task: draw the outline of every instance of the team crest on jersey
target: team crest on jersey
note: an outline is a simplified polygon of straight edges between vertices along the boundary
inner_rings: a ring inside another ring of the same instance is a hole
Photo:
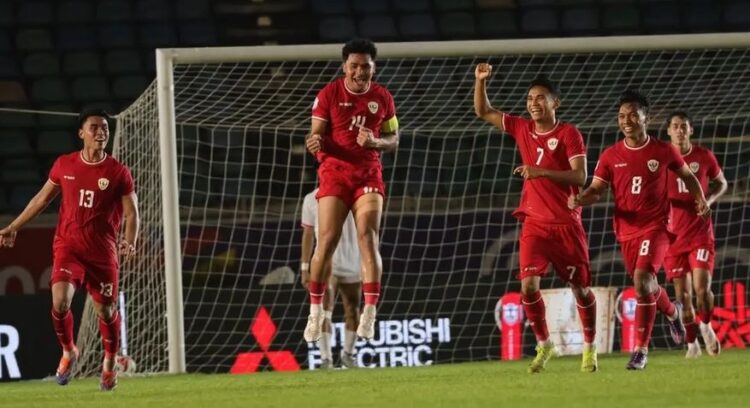
[[[378,103],[374,101],[370,101],[367,105],[369,110],[372,114],[376,114],[378,111],[379,107]]]
[[[100,178],[98,181],[98,186],[100,189],[101,190],[106,190],[109,185],[109,180],[105,178]]]
[[[691,162],[689,165],[690,170],[694,173],[697,173],[700,167],[698,162]]]
[[[551,138],[547,140],[547,146],[549,149],[554,151],[556,148],[559,142],[557,138]]]
[[[654,159],[652,159],[647,162],[648,169],[652,172],[656,172],[659,166],[659,161]]]

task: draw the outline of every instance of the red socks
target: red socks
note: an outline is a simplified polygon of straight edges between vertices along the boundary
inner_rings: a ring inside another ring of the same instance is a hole
[[[674,304],[670,301],[669,297],[666,291],[663,287],[659,286],[659,290],[656,295],[656,306],[661,313],[670,318],[675,314],[675,308]]]
[[[52,319],[53,327],[59,343],[64,351],[71,351],[74,346],[73,334],[74,324],[72,312],[69,310],[61,315],[53,309],[51,313],[52,315]]]
[[[697,334],[698,323],[694,320],[688,323],[684,323],[686,331],[686,343],[689,344],[693,343],[696,340]]]
[[[119,314],[116,310],[113,318],[108,322],[106,322],[100,318],[98,320],[100,332],[105,353],[105,357],[113,358],[119,350],[120,344],[120,331],[121,319]]]
[[[698,314],[699,317],[701,322],[706,324],[710,324],[712,316],[712,311],[699,311]]]
[[[324,297],[327,284],[324,282],[315,282],[311,281],[309,284],[310,302],[314,305],[318,305],[322,304]]]
[[[525,314],[536,337],[538,342],[546,341],[549,337],[546,321],[546,313],[544,301],[540,291],[537,291],[528,296],[522,295],[522,302]]]
[[[587,295],[580,298],[576,298],[577,308],[581,322],[585,343],[593,344],[595,340],[596,330],[596,299],[593,291],[589,290]]]
[[[653,329],[656,313],[656,294],[649,294],[649,295],[637,297],[637,301],[635,313],[636,331],[636,347],[641,347],[646,348],[649,346],[651,334]]]
[[[379,298],[381,290],[381,286],[380,282],[364,282],[363,285],[363,289],[365,305],[377,305]]]

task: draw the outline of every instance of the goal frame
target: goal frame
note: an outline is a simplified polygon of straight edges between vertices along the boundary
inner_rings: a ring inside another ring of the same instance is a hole
[[[287,45],[156,49],[155,54],[156,60],[161,182],[164,243],[167,318],[168,326],[168,357],[170,373],[184,373],[186,369],[182,283],[182,271],[175,113],[174,94],[174,66],[180,64],[236,63],[264,61],[290,61],[335,60],[341,57],[341,44],[323,44],[319,45]],[[529,39],[428,42],[414,42],[378,43],[378,58],[465,57],[484,55],[587,53],[668,50],[750,48],[750,36],[746,33],[714,33],[638,36],[549,38]]]

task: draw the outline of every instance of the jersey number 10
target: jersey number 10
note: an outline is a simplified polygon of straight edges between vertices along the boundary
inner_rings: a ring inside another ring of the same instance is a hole
[[[91,208],[93,207],[94,191],[88,190],[80,189],[79,204],[80,207]]]

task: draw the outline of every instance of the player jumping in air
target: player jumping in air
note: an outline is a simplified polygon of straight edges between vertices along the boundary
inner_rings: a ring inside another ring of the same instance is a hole
[[[667,172],[674,172],[684,183],[694,203],[694,210],[701,216],[705,215],[708,209],[701,187],[676,149],[669,144],[649,136],[646,131],[649,109],[649,99],[635,91],[630,90],[623,93],[619,100],[618,125],[625,139],[609,147],[603,152],[596,167],[591,185],[580,195],[570,197],[569,208],[576,208],[597,202],[609,187],[613,192],[615,204],[614,215],[614,230],[620,245],[627,272],[633,280],[637,298],[635,317],[637,328],[636,346],[626,367],[630,370],[640,370],[646,368],[648,348],[657,308],[668,318],[672,339],[677,344],[684,342],[685,330],[681,320],[682,304],[670,302],[666,291],[657,282],[656,275],[663,263],[669,244],[669,236],[667,230],[670,208],[667,189]]]
[[[695,337],[699,326],[708,354],[713,356],[720,354],[720,344],[710,323],[714,304],[714,297],[711,287],[715,251],[713,225],[710,217],[701,217],[695,214],[693,200],[682,180],[670,173],[668,177],[669,198],[672,206],[670,221],[670,229],[676,238],[670,247],[664,261],[664,265],[667,276],[674,286],[676,300],[682,302],[684,306],[683,321],[686,328],[686,340],[688,347],[686,358],[698,358],[701,354],[700,345]],[[707,193],[706,204],[709,208],[727,189],[727,182],[713,153],[708,149],[692,143],[691,138],[693,131],[692,122],[686,112],[674,112],[668,117],[667,130],[673,145],[680,151],[682,157]],[[695,290],[697,307],[700,326],[696,320],[695,310],[692,299]]]
[[[382,261],[379,249],[379,232],[385,193],[380,156],[380,151],[394,151],[398,145],[398,121],[396,117],[394,99],[387,89],[373,81],[377,49],[370,40],[356,39],[345,44],[342,50],[344,76],[326,85],[318,94],[313,103],[311,130],[306,140],[306,147],[318,160],[319,189],[317,194],[319,221],[319,239],[310,263],[310,313],[304,333],[305,340],[309,342],[317,341],[320,337],[325,314],[321,305],[328,282],[333,254],[338,244],[346,217],[352,212],[357,232],[357,240],[361,255],[361,271],[363,279],[364,305],[357,331],[358,336],[367,339],[373,338],[377,306],[381,289]]]
[[[547,77],[540,77],[531,82],[528,88],[526,106],[532,120],[510,115],[495,109],[491,106],[486,93],[486,82],[493,68],[487,63],[477,64],[475,72],[474,108],[478,116],[514,138],[519,149],[523,164],[514,170],[524,181],[520,204],[514,214],[522,223],[520,242],[520,272],[522,300],[524,311],[537,339],[536,356],[528,368],[531,373],[543,371],[549,359],[555,355],[555,346],[549,338],[544,301],[539,290],[540,281],[551,262],[558,277],[569,284],[575,297],[584,335],[584,342],[581,371],[594,373],[598,368],[595,344],[596,326],[596,299],[590,288],[590,275],[587,238],[581,223],[581,210],[567,208],[568,197],[578,194],[586,179],[586,152],[582,136],[577,127],[557,120],[556,111],[560,105],[560,97],[556,86]]]
[[[331,317],[337,292],[341,297],[344,309],[345,325],[344,343],[340,355],[341,366],[348,368],[353,368],[357,367],[355,351],[356,331],[359,321],[359,313],[361,286],[361,278],[360,271],[361,259],[357,242],[357,233],[353,218],[350,213],[346,218],[338,245],[332,257],[330,277],[330,283],[326,291],[323,302],[323,308],[325,312],[325,318],[320,339],[318,343],[321,355],[321,367],[328,369],[333,368],[333,361],[331,348],[332,324]],[[303,285],[309,287],[309,264],[315,242],[319,238],[318,205],[315,197],[317,189],[305,196],[303,201],[301,222],[303,229],[302,246],[301,277]]]
[[[50,171],[48,180],[19,216],[0,232],[0,247],[13,247],[17,233],[26,224],[42,212],[58,194],[62,194],[59,217],[53,244],[53,267],[50,282],[52,293],[52,324],[63,351],[56,373],[57,383],[67,385],[80,354],[73,340],[74,321],[70,306],[76,289],[84,285],[93,301],[98,317],[104,352],[100,389],[107,391],[117,387],[115,360],[120,344],[120,331],[121,319],[117,310],[119,261],[118,255],[129,258],[135,255],[139,224],[137,200],[132,177],[128,168],[104,152],[109,139],[108,114],[101,110],[91,110],[80,114],[78,135],[83,141],[83,149],[57,158]],[[125,220],[124,239],[117,240],[123,216]]]

